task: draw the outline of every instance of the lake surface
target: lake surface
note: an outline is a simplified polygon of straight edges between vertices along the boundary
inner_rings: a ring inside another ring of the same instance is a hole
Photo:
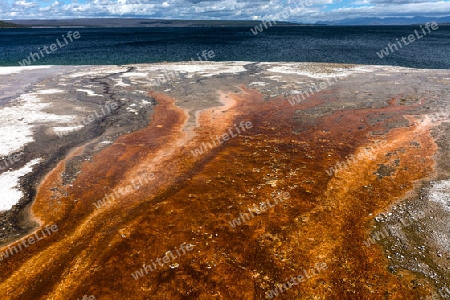
[[[323,62],[382,65],[393,65],[417,68],[431,68],[450,69],[450,26],[440,25],[438,29],[423,37],[382,58],[376,53],[387,47],[388,43],[395,44],[396,40],[414,33],[414,29],[421,32],[418,26],[337,26],[269,27],[256,35],[251,32],[250,27],[164,28],[104,28],[12,29],[0,29],[0,66],[19,66],[24,59],[28,59],[31,65],[113,65],[160,62],[165,61],[171,62],[197,60],[202,51],[214,51],[214,57],[207,59],[216,61]],[[29,57],[31,53],[37,53],[45,47],[57,43],[56,38],[64,46],[49,54],[43,51],[44,56],[35,55],[35,61]],[[68,45],[64,41],[62,35],[66,36],[69,31],[80,33],[80,38],[71,42],[66,38]]]

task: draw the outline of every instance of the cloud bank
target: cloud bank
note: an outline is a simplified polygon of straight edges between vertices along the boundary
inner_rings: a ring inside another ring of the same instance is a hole
[[[436,0],[311,0],[312,5],[305,7],[300,5],[303,0],[165,0],[159,1],[151,0],[0,0],[0,19],[8,20],[21,19],[49,19],[107,17],[177,19],[218,20],[249,20],[272,19],[289,9],[287,21],[300,22],[315,22],[321,20],[335,20],[347,18],[370,17],[392,17],[399,16],[403,17],[422,16],[450,16],[450,1]]]

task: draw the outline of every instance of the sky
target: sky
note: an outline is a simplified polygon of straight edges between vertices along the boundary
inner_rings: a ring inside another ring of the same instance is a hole
[[[106,17],[169,19],[222,20],[274,20],[312,23],[310,22],[337,20],[348,18],[369,17],[400,17],[427,16],[431,17],[450,16],[450,0],[311,0],[164,0],[160,1],[152,0],[0,0],[0,20],[31,19],[52,19]]]

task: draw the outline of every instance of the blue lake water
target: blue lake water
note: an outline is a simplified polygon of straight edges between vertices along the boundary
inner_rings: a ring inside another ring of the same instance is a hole
[[[64,45],[62,35],[66,35],[68,31],[79,31],[80,38],[71,42],[51,53],[34,61],[30,59],[31,65],[95,65],[148,63],[166,61],[171,62],[197,60],[197,54],[205,50],[214,52],[215,56],[212,60],[218,61],[319,62],[348,63],[382,65],[393,65],[417,68],[431,68],[450,69],[450,26],[441,25],[438,29],[418,40],[409,44],[381,59],[377,54],[390,43],[414,33],[420,26],[344,26],[340,27],[322,26],[288,27],[270,27],[257,35],[253,34],[248,27],[157,28],[91,28],[69,29],[65,28],[53,29],[0,29],[0,66],[19,66],[19,62],[46,46],[56,43],[56,38]]]

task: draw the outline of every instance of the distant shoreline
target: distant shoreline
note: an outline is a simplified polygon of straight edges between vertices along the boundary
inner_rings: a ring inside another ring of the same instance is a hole
[[[170,27],[192,27],[196,28],[211,27],[251,27],[259,24],[262,20],[248,21],[239,21],[193,20],[160,20],[150,19],[128,18],[95,18],[93,19],[77,19],[55,20],[8,20],[7,22],[23,28],[88,28],[147,28]],[[314,26],[314,24],[308,24],[288,22],[284,21],[285,22],[278,22],[277,25],[282,26]]]
[[[263,18],[255,20],[188,20],[166,19],[128,18],[81,18],[79,19],[55,19],[51,20],[31,19],[21,19],[0,21],[0,28],[5,28],[2,23],[9,25],[5,27],[18,28],[22,27],[29,28],[97,28],[140,27],[144,28],[149,27],[238,27],[254,26],[264,20]],[[342,26],[412,26],[429,22],[435,22],[441,25],[450,25],[450,16],[437,18],[427,17],[418,17],[411,18],[366,18],[348,19],[329,21],[320,21],[313,23],[305,23],[300,21],[278,20],[274,20],[278,26]]]

